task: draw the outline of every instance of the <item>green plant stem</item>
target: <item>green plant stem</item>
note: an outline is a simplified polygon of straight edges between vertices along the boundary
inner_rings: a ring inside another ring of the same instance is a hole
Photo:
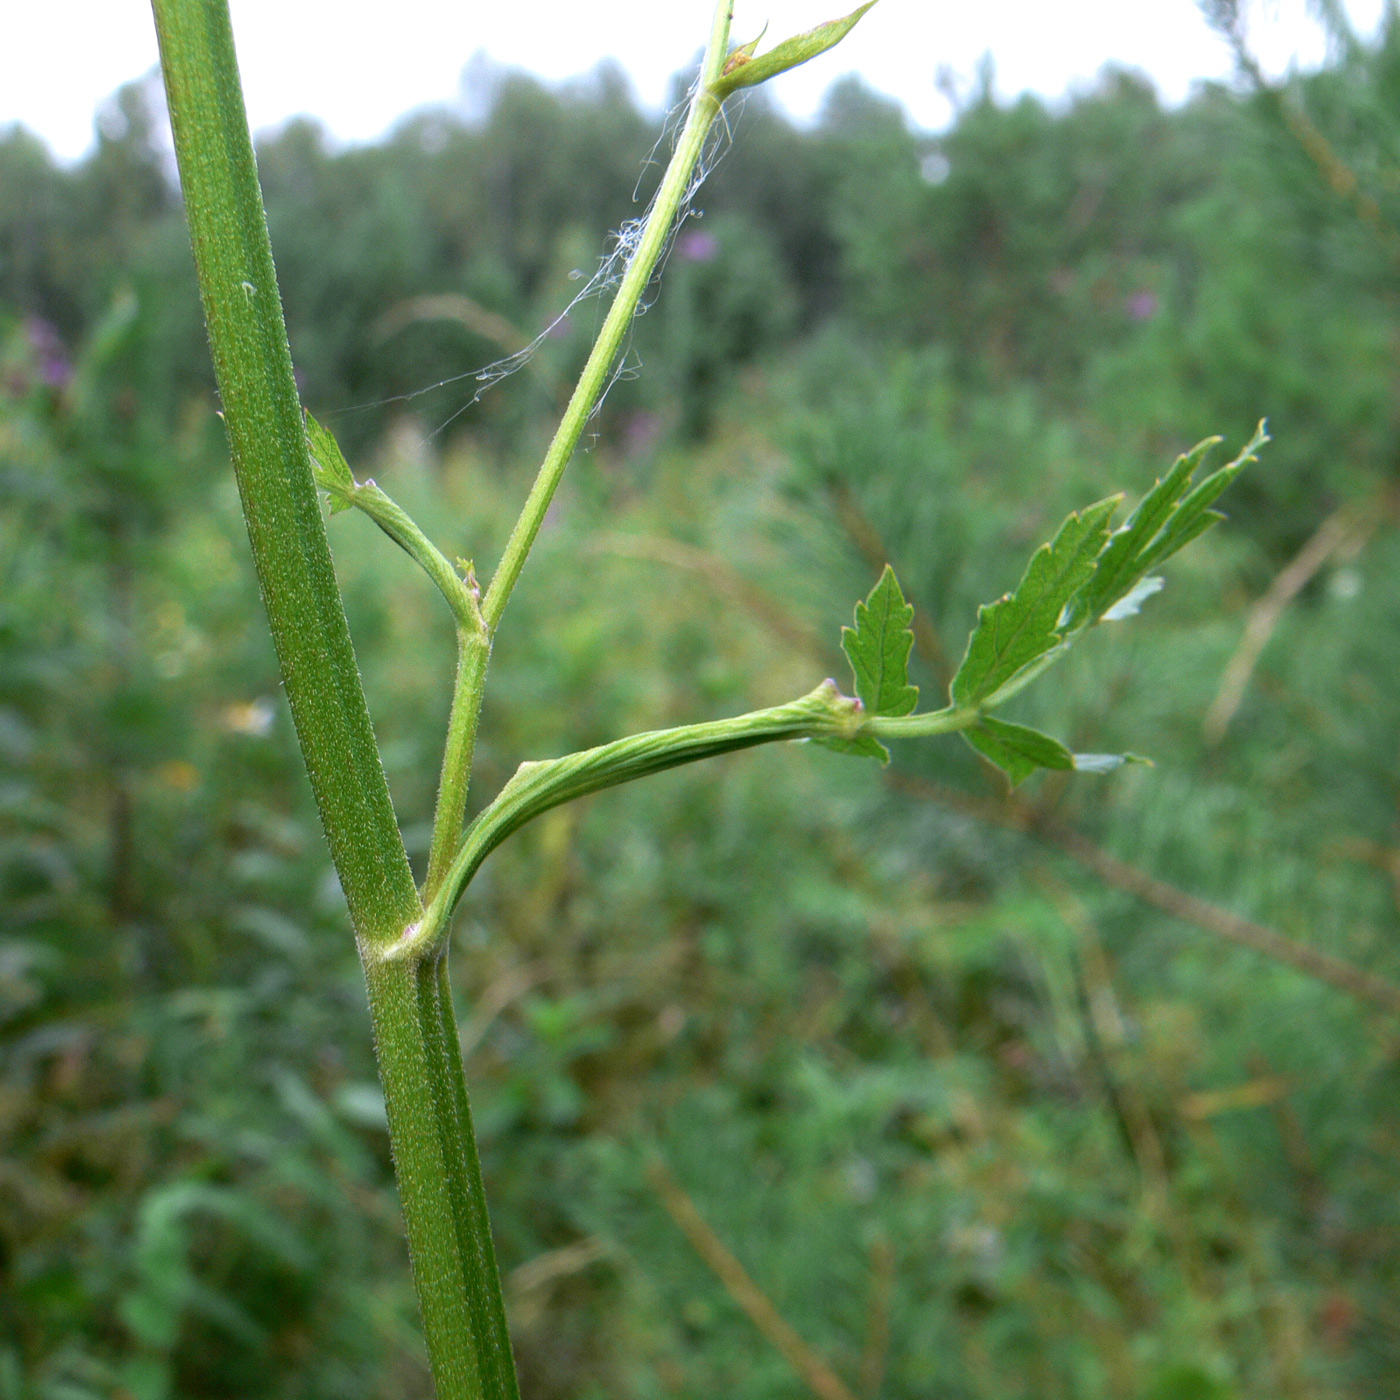
[[[338,592],[310,464],[242,97],[226,0],[153,0],[165,84],[196,268],[228,435],[261,588],[301,748],[364,964],[396,1172],[429,1357],[439,1400],[514,1400],[518,1397],[444,965],[440,959],[386,961],[382,953],[421,919],[422,909],[397,827]]]
[[[437,1400],[519,1400],[498,1270],[495,1259],[450,998],[445,956],[393,961],[383,959],[383,944],[361,945],[395,1169]]]
[[[510,536],[481,606],[487,627],[494,634],[567,465],[607,383],[626,334],[688,192],[709,131],[722,106],[712,87],[721,74],[727,52],[733,0],[719,0],[689,114],[613,303]]]
[[[942,710],[899,716],[878,716],[865,720],[858,731],[880,740],[928,737],[961,731],[974,725],[982,713],[978,707],[950,707]]]
[[[698,85],[686,124],[646,220],[638,246],[512,532],[480,609],[480,635],[468,631],[465,643],[459,618],[459,660],[431,841],[425,896],[431,902],[439,893],[460,841],[474,746],[492,640],[560,480],[603,391],[642,294],[651,277],[688,190],[710,128],[721,107],[710,88],[721,72],[727,51],[733,0],[718,0]]]
[[[470,632],[459,627],[457,670],[432,831],[424,897],[430,903],[443,883],[460,842],[486,673],[490,656],[490,642],[483,626]]]
[[[308,433],[315,483],[331,497],[333,510],[352,507],[364,513],[421,567],[445,599],[456,621],[457,669],[432,834],[424,897],[431,898],[447,869],[461,834],[481,700],[490,650],[490,638],[481,615],[478,588],[469,565],[464,579],[407,513],[372,480],[356,483],[332,435],[307,415]],[[318,461],[318,454],[334,459],[328,462]]]
[[[323,477],[317,482],[336,498],[362,511],[422,568],[448,603],[460,632],[470,635],[483,632],[477,596],[474,587],[460,577],[448,561],[406,512],[371,480],[348,491],[327,483]]]
[[[389,937],[415,916],[417,901],[379,757],[342,608],[313,481],[224,3],[219,0],[156,0],[154,6],[185,202],[223,414],[262,594],[308,774],[355,926],[366,937]]]
[[[449,605],[456,623],[457,659],[453,694],[434,815],[424,898],[431,900],[447,871],[461,837],[482,698],[492,642],[483,620],[474,576],[463,579],[405,511],[372,481],[347,489],[319,474],[317,482],[335,498],[361,510],[422,567]]]
[[[431,899],[421,924],[405,932],[399,944],[383,953],[389,959],[421,957],[441,944],[454,906],[487,856],[515,831],[543,812],[569,801],[678,766],[757,745],[787,740],[822,739],[848,743],[863,733],[882,739],[914,738],[955,732],[975,725],[980,713],[976,708],[952,709],[900,717],[867,717],[858,702],[840,694],[833,682],[828,681],[794,702],[730,718],[633,735],[608,744],[555,759],[522,764],[489,806],[475,818],[452,865]]]

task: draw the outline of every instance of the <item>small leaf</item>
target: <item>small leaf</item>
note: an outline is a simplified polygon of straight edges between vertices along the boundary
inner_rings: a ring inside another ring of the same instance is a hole
[[[1165,584],[1165,579],[1160,576],[1148,576],[1139,580],[1132,589],[1104,612],[1100,620],[1107,622],[1120,621],[1137,615],[1146,599],[1161,591]]]
[[[1074,771],[1099,774],[1105,774],[1115,771],[1126,764],[1153,766],[1151,760],[1133,753],[1119,754],[1077,753],[1072,755]]]
[[[726,69],[713,85],[713,93],[722,100],[735,91],[761,83],[776,75],[806,62],[838,44],[877,0],[868,0],[849,15],[818,26],[811,30],[783,41],[761,56],[751,57],[753,44],[734,50],[726,64]]]
[[[736,46],[729,55],[722,69],[722,74],[726,76],[750,61],[755,53],[758,44],[766,34],[768,25],[765,21],[764,27],[754,39],[743,44]]]
[[[309,411],[304,411],[306,438],[311,457],[314,477],[318,486],[329,493],[331,500],[330,509],[331,515],[350,508],[352,503],[348,498],[358,487],[334,436],[316,420]]]
[[[964,737],[972,747],[1005,772],[1014,788],[1039,768],[1070,771],[1075,767],[1075,759],[1068,749],[1057,740],[1035,729],[983,716],[976,725],[963,731]]]
[[[1056,650],[1064,639],[1061,629],[1067,606],[1094,575],[1095,561],[1108,538],[1108,522],[1120,498],[1114,496],[1068,516],[1052,542],[1042,546],[1035,552],[1015,592],[979,609],[978,623],[950,690],[953,702],[961,708],[996,702],[1015,692],[1009,685],[1024,670]]]
[[[1150,568],[1176,552],[1224,516],[1208,509],[1249,463],[1257,461],[1257,453],[1269,440],[1265,422],[1261,420],[1254,434],[1234,460],[1212,473],[1189,493],[1173,513],[1156,540],[1143,557],[1143,568]]]
[[[855,605],[855,628],[843,627],[841,645],[851,664],[857,695],[870,716],[903,716],[915,710],[919,689],[907,682],[907,663],[914,639],[909,625],[914,609],[906,602],[892,568],[888,564],[866,600]]]

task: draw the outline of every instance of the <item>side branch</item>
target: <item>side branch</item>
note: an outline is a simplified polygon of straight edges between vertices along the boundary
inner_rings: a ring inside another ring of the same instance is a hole
[[[315,482],[330,498],[332,515],[351,508],[360,510],[421,567],[445,599],[454,616],[460,634],[487,642],[479,607],[479,591],[468,565],[462,578],[412,518],[371,479],[361,484],[356,481],[333,435],[307,411],[305,415],[306,435]]]
[[[482,605],[488,630],[494,633],[565,470],[605,388],[642,295],[664,250],[677,214],[685,202],[710,129],[722,105],[711,89],[727,54],[731,7],[726,0],[720,0],[690,113],[646,219],[640,240],[534,483],[509,538]]]
[[[488,629],[495,631],[554,494],[585,427],[605,389],[627,331],[680,212],[695,190],[697,168],[710,130],[727,96],[809,61],[837,44],[877,1],[867,0],[849,15],[783,41],[767,53],[755,58],[756,40],[730,52],[729,37],[733,11],[733,0],[717,0],[710,34],[685,123],[616,296],[506,546],[482,605]]]
[[[430,903],[423,920],[380,954],[388,960],[428,956],[444,937],[451,912],[486,857],[507,838],[537,816],[563,803],[685,764],[763,744],[788,740],[814,739],[845,747],[861,735],[885,738],[912,738],[964,730],[978,721],[976,710],[949,710],[893,718],[868,716],[859,701],[844,696],[830,679],[805,696],[787,704],[726,719],[633,735],[609,744],[551,760],[524,763],[469,828],[461,848]]]

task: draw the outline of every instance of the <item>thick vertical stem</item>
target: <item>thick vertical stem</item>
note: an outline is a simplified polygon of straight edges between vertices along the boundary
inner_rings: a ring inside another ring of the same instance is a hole
[[[397,1176],[437,1400],[519,1400],[518,1390],[447,979],[445,957],[387,962],[362,946]]]
[[[384,937],[413,920],[418,902],[395,820],[338,592],[311,469],[224,0],[154,0],[165,81],[186,210],[225,423],[261,588],[296,728],[327,837],[357,929],[366,937]]]
[[[488,1385],[471,1303],[477,1280],[471,1276],[472,1255],[461,1246],[472,1225],[458,1209],[451,1178],[463,1170],[459,1123],[442,1065],[440,1018],[426,1015],[423,981],[431,976],[430,965],[420,961],[384,962],[362,943],[380,1077],[385,1096],[395,1170],[437,1400],[516,1400],[515,1379],[507,1350],[508,1384]],[[493,1261],[488,1282],[499,1285]]]
[[[378,954],[422,918],[422,909],[401,840],[360,682],[313,481],[238,75],[226,0],[153,0],[178,164],[215,369],[253,553],[301,749],[365,965],[375,1040],[416,1287],[439,1400],[516,1400],[517,1391],[455,1037],[440,964],[413,959],[385,962]]]
[[[439,1077],[463,1151],[453,1154],[448,1188],[453,1192],[453,1213],[459,1232],[459,1246],[468,1265],[468,1301],[474,1334],[478,1339],[479,1362],[486,1382],[484,1395],[516,1397],[516,1382],[500,1279],[493,1246],[448,971],[448,954],[445,948],[439,957],[420,963],[420,984],[424,1024],[435,1026],[435,1050],[441,1069]]]

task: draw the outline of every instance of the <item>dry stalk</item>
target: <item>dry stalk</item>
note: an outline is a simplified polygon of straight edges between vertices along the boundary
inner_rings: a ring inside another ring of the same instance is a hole
[[[1203,735],[1207,745],[1218,745],[1239,707],[1257,664],[1286,609],[1334,553],[1358,551],[1374,527],[1374,515],[1359,520],[1351,509],[1345,506],[1328,517],[1298,553],[1275,578],[1269,588],[1250,610],[1242,636],[1224,671],[1218,692],[1203,719]]]
[[[1019,799],[994,800],[975,797],[942,784],[893,772],[886,778],[892,787],[913,796],[932,801],[975,819],[1017,831],[1064,853],[1108,884],[1173,917],[1223,939],[1280,962],[1391,1015],[1400,1016],[1400,986],[1337,957],[1163,882],[1111,854],[1075,831],[1041,815]]]
[[[818,1400],[857,1400],[827,1361],[797,1334],[701,1215],[697,1207],[660,1159],[653,1157],[647,1165],[647,1175],[664,1209],[685,1235],[694,1250],[717,1277],[728,1294],[761,1333],[775,1346]]]

